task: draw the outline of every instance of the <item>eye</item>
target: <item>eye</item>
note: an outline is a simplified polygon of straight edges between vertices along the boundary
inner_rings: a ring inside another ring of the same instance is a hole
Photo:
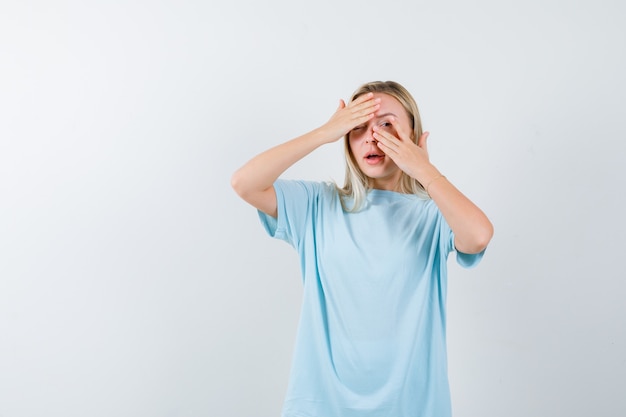
[[[386,121],[384,122],[382,122],[379,126],[383,127],[387,128],[385,127],[390,127],[393,125],[390,122]]]
[[[358,131],[364,129],[365,125],[361,125],[356,127],[355,127],[351,130],[354,131]]]

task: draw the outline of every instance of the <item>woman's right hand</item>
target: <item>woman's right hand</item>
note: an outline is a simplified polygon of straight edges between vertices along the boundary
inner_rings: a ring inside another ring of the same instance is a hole
[[[341,99],[337,109],[328,122],[321,127],[327,136],[330,142],[337,141],[353,129],[358,126],[365,123],[373,117],[375,112],[380,108],[380,98],[374,98],[373,93],[367,93],[362,95],[347,105]]]
[[[372,92],[359,97],[347,105],[341,100],[338,108],[329,121],[319,128],[289,141],[273,147],[254,157],[232,175],[231,182],[232,186],[239,196],[259,210],[273,217],[277,217],[277,199],[273,185],[277,178],[288,168],[318,147],[324,144],[336,141],[356,127],[367,122],[380,107],[380,99],[375,99]]]

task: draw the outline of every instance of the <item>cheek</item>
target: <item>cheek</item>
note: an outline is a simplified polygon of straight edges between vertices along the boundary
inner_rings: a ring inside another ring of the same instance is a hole
[[[362,141],[362,136],[364,135],[360,135],[352,133],[348,136],[348,143],[351,150],[356,146]]]
[[[348,152],[351,160],[358,165],[360,162],[360,158],[357,157],[359,147],[360,139],[356,138],[349,138],[348,141]]]
[[[351,134],[347,139],[347,147],[349,151],[349,153],[353,155],[354,154],[354,150],[355,142]]]

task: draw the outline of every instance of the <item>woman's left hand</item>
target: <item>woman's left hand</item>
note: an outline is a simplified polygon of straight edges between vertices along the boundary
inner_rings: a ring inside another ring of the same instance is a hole
[[[418,179],[420,168],[423,169],[430,165],[427,149],[427,139],[430,132],[424,132],[418,140],[417,145],[411,140],[411,133],[406,131],[396,119],[392,117],[391,123],[398,136],[394,136],[390,131],[377,126],[375,127],[373,136],[377,141],[377,146],[388,156],[389,156],[400,169],[413,178]]]

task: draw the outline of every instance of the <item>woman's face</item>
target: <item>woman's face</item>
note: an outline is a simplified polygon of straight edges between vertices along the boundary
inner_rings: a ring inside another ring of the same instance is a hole
[[[407,133],[412,131],[411,124],[407,113],[399,101],[392,96],[382,93],[374,93],[374,97],[381,99],[380,106],[374,117],[364,124],[354,128],[348,135],[349,146],[357,164],[364,174],[370,178],[370,184],[374,189],[395,190],[401,177],[402,172],[392,160],[377,146],[377,142],[373,137],[373,126],[379,126],[397,137],[396,129],[390,124],[390,118],[396,118],[395,123],[402,125]]]

